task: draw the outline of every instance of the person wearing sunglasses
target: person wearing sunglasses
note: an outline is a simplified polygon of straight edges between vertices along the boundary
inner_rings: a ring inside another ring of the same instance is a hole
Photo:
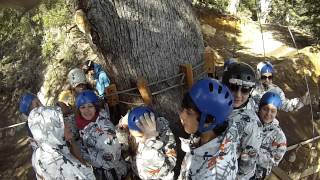
[[[257,72],[260,79],[258,84],[257,82],[257,86],[252,93],[252,96],[257,106],[257,103],[258,105],[263,94],[267,92],[274,92],[280,95],[280,97],[282,101],[282,105],[280,109],[286,112],[296,111],[303,107],[305,105],[311,104],[310,103],[309,92],[304,93],[306,94],[300,98],[296,98],[290,99],[286,98],[284,93],[283,90],[273,83],[274,70],[273,65],[269,62],[260,62],[257,66]],[[256,110],[258,110],[258,108],[256,105]]]
[[[260,150],[261,140],[261,133],[262,125],[254,109],[255,108],[255,104],[250,95],[256,84],[256,76],[254,71],[252,67],[245,63],[236,63],[229,64],[227,71],[223,72],[222,83],[224,84],[229,88],[232,94],[234,99],[233,110],[229,118],[229,127],[236,126],[238,131],[239,137],[237,152],[238,164],[239,167],[237,175],[237,179],[249,179],[254,176],[254,174],[256,167],[256,160],[259,148]]]

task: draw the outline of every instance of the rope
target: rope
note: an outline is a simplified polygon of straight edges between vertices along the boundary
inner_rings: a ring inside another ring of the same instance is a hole
[[[167,88],[165,88],[163,89],[152,93],[152,95],[156,95],[169,90],[174,88],[177,87],[184,85],[186,83],[181,83],[176,85],[170,86]]]
[[[5,127],[1,128],[0,127],[0,131],[1,131],[12,128],[22,125],[23,125],[27,122],[23,122],[15,124]]]
[[[258,19],[260,30],[262,41],[263,48],[263,52],[264,58],[266,57],[265,54],[265,44],[264,39],[263,30],[260,17],[261,11],[258,16]],[[257,1],[255,0],[255,2],[257,10],[258,10],[258,8]]]
[[[143,103],[139,103],[129,102],[123,101],[119,101],[120,103],[128,105],[133,105],[140,106],[145,104]]]
[[[313,109],[311,101],[311,97],[310,90],[306,75],[304,73],[304,77],[307,89],[308,95],[310,99],[310,105],[309,103],[310,107],[311,118],[312,128],[312,148],[310,149],[314,150],[316,148],[315,145],[315,138],[316,140],[315,133],[315,127],[314,122]],[[300,60],[301,58],[301,56],[298,48],[294,37],[292,32],[289,26],[290,26],[290,22],[288,22],[288,27],[287,27],[292,40],[296,49],[297,53],[299,57]],[[313,178],[316,170],[314,166],[313,171]],[[319,137],[318,135],[317,139]],[[289,13],[288,16],[290,15]]]

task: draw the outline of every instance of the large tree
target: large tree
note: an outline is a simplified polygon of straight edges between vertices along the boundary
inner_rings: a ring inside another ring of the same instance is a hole
[[[139,77],[143,77],[149,82],[153,82],[173,76],[181,72],[179,66],[185,63],[189,63],[193,65],[200,63],[204,47],[198,22],[192,10],[191,2],[187,0],[141,0],[137,1],[121,0],[89,0],[87,1],[78,1],[74,7],[75,10],[81,8],[86,14],[91,26],[91,35],[94,43],[105,59],[108,71],[111,77],[112,81],[116,83],[118,89],[122,90],[135,87],[135,83]],[[179,87],[153,96],[153,104],[156,110],[171,119],[176,119],[177,111],[182,95],[181,87]],[[151,87],[151,91],[156,91],[168,87],[166,83],[161,83]],[[169,85],[173,85],[179,83],[179,78],[170,80]],[[120,95],[120,99],[127,98],[126,101],[135,101],[132,97],[127,97]]]

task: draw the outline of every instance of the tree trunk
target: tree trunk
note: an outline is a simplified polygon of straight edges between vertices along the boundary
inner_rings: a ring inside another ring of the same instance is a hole
[[[235,15],[237,12],[237,10],[239,6],[240,0],[231,0],[227,8],[227,12],[228,12],[233,15]]]
[[[149,83],[159,81],[181,73],[180,64],[191,64],[194,66],[200,63],[204,46],[199,24],[192,9],[190,0],[138,0],[134,1],[130,0],[90,0],[81,2],[74,7],[84,9],[91,26],[91,31],[92,39],[97,48],[102,54],[106,62],[106,68],[111,79],[117,86],[118,91],[135,87],[139,77],[144,77]],[[184,87],[180,86],[153,96],[153,103],[152,107],[161,115],[168,119],[175,135],[180,136],[184,134],[182,128],[178,115],[178,111],[183,94]],[[150,87],[151,92],[155,92],[173,85],[179,84],[182,78],[176,78],[166,83],[160,83]],[[122,94],[118,98],[125,101],[133,102],[142,101],[139,98],[126,96]],[[175,171],[177,176],[179,171],[183,153],[179,152],[177,165]],[[127,106],[121,110],[128,110]]]
[[[271,10],[270,4],[271,6],[271,0],[260,0],[260,13],[258,17],[260,18],[260,22],[263,23],[265,23],[269,14]]]
[[[200,61],[204,47],[201,33],[198,22],[192,10],[191,3],[186,0],[139,0],[135,1],[113,0],[89,0],[86,4],[82,3],[83,8],[91,25],[93,42],[101,52],[106,60],[106,66],[113,82],[115,82],[118,90],[122,90],[134,87],[138,77],[144,77],[149,83],[161,80],[180,73],[180,65],[184,63],[189,63],[196,66]],[[182,87],[178,87],[154,96],[153,97],[153,107],[160,113],[173,121],[178,121],[177,111],[182,97]],[[153,92],[178,83],[180,79],[176,78],[169,82],[155,85],[151,87],[151,91]],[[120,95],[120,99],[132,102],[139,101],[136,98]]]

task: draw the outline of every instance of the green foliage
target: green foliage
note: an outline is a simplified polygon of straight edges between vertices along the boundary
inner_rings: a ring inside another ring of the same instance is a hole
[[[228,1],[224,0],[193,0],[193,5],[197,6],[206,7],[210,9],[213,9],[221,11],[225,11],[228,5]]]
[[[271,10],[267,18],[267,22],[284,25],[288,25],[293,26],[308,33],[312,33],[315,38],[320,36],[320,0],[272,0]],[[260,0],[240,0],[240,3],[237,14],[243,16],[248,17],[254,20],[257,20],[257,13],[259,6]],[[193,5],[198,6],[205,7],[219,11],[224,12],[231,1],[232,0],[193,0]]]

